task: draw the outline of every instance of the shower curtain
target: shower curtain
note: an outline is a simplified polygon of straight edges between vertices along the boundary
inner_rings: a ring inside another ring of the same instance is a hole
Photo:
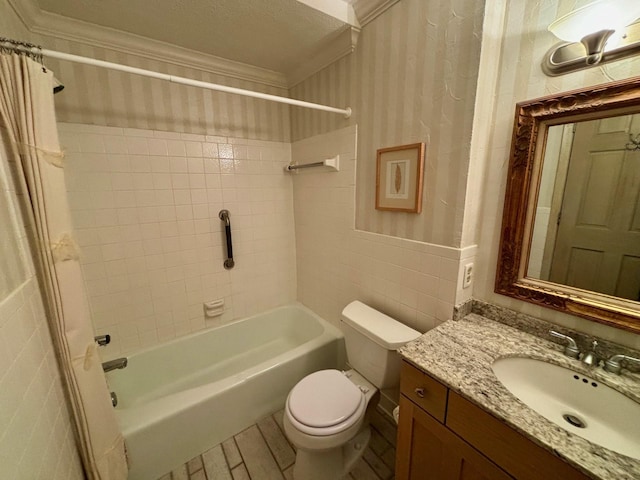
[[[52,73],[32,58],[32,53],[10,53],[0,51],[0,125],[7,129],[18,172],[18,181],[29,203],[23,209],[31,235],[40,284],[45,296],[50,329],[56,349],[76,427],[78,443],[86,474],[89,479],[112,480],[124,480],[128,476],[124,440],[117,424],[93,334],[78,257],[71,235],[72,230],[64,180],[63,157],[58,142],[53,97],[54,79]]]

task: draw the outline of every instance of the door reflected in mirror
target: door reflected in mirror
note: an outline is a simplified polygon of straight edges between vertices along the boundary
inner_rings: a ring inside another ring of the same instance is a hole
[[[534,218],[526,277],[546,281],[635,301],[640,301],[640,145],[633,140],[640,139],[640,114],[630,114],[551,126],[548,128]]]

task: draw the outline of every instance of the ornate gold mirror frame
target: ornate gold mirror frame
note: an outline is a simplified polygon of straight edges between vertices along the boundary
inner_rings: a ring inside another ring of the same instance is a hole
[[[640,333],[640,302],[633,301],[532,278],[526,276],[533,226],[534,212],[537,198],[548,127],[573,122],[640,112],[640,76],[629,79],[517,103],[506,189],[495,288],[495,292],[525,301],[589,319],[618,328]]]

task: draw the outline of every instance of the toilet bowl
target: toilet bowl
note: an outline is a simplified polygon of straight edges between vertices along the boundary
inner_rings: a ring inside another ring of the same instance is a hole
[[[400,360],[395,350],[409,341],[418,337],[420,333],[357,301],[346,306],[342,313],[348,360],[353,369],[348,371],[324,370],[312,373],[296,384],[288,395],[284,412],[283,424],[286,435],[297,451],[293,474],[294,480],[336,480],[344,478],[362,455],[369,442],[370,434],[366,412],[376,404],[378,389],[395,386],[399,381],[399,368]]]
[[[309,375],[299,382],[291,391],[287,399],[283,421],[285,433],[298,452],[294,469],[294,479],[315,480],[340,479],[353,467],[366,448],[370,437],[369,427],[366,418],[367,408],[377,392],[375,387],[355,371],[323,370]]]

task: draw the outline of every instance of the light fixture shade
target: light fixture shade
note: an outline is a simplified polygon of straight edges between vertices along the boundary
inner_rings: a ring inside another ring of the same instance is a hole
[[[598,0],[575,10],[554,21],[547,29],[557,37],[568,42],[578,42],[587,35],[602,30],[619,30],[632,23],[640,17],[640,0]]]

